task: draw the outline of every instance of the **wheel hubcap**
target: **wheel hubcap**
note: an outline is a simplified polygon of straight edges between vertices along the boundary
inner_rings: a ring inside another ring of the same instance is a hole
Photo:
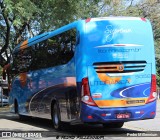
[[[56,105],[54,108],[54,121],[57,126],[59,122],[57,110]]]

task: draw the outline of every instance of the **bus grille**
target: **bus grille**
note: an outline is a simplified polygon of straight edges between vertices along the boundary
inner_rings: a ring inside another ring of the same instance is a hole
[[[94,69],[95,69],[97,73],[123,73],[138,72],[143,71],[147,63],[146,61],[117,61],[115,62],[97,62],[93,63]]]

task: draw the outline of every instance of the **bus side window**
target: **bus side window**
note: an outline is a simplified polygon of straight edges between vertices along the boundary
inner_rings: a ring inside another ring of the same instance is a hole
[[[31,70],[43,69],[44,68],[52,67],[65,64],[67,63],[73,58],[75,49],[76,41],[76,30],[74,29],[67,31],[56,36],[54,36],[48,39],[38,43],[35,45],[30,48],[32,48],[33,60],[31,67]]]
[[[14,59],[13,64],[13,69],[12,67],[13,72],[18,73],[28,72],[30,68],[30,66],[32,62],[32,58],[31,53],[29,49],[23,49],[25,50],[21,50],[17,52],[13,55]]]

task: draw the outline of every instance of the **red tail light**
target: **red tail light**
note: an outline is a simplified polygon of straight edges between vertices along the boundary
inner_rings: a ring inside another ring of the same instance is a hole
[[[87,23],[91,21],[91,18],[89,18],[84,21]]]
[[[149,97],[146,103],[149,103],[157,99],[156,86],[156,75],[152,75],[151,84],[151,88]]]
[[[142,17],[141,20],[145,22],[148,21],[146,19]]]
[[[91,96],[90,95],[90,91],[88,82],[88,78],[83,78],[82,81],[82,96],[81,101],[87,104],[87,105],[96,106],[96,105]]]

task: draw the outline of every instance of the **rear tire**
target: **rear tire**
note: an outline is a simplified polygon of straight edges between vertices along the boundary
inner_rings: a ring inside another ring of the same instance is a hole
[[[119,128],[123,127],[124,123],[125,122],[113,122],[111,123],[107,123],[103,124],[103,127],[106,128]]]
[[[56,101],[52,107],[52,119],[53,125],[56,130],[61,130],[62,128],[62,123],[60,117],[60,113],[59,106],[57,102]]]

